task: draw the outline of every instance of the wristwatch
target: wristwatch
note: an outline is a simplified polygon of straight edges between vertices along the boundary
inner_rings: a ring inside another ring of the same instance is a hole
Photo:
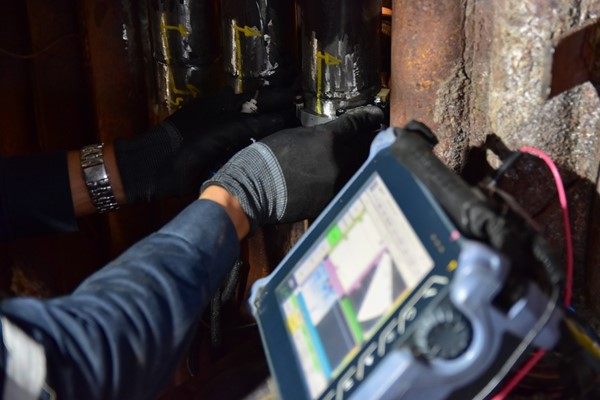
[[[111,187],[105,167],[103,157],[103,150],[104,144],[94,144],[83,147],[80,152],[81,162],[81,167],[83,172],[83,176],[91,198],[98,212],[103,213],[119,208]]]

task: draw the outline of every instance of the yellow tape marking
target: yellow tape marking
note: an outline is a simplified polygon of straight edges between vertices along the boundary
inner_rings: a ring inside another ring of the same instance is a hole
[[[316,96],[317,102],[317,113],[322,115],[322,106],[321,102],[322,92],[322,81],[323,69],[322,64],[323,62],[328,66],[341,64],[342,60],[333,56],[329,53],[325,52],[317,51],[317,92]]]
[[[200,92],[198,88],[191,84],[187,84],[185,89],[178,89],[176,85],[172,70],[168,67],[171,65],[171,58],[170,49],[167,37],[168,30],[173,30],[179,32],[184,37],[188,37],[191,33],[183,24],[175,25],[168,25],[165,20],[165,14],[162,14],[160,22],[160,28],[162,45],[165,50],[165,62],[169,71],[167,76],[168,84],[174,94],[178,95],[175,100],[169,99],[170,104],[178,108],[182,106],[185,100],[183,96],[192,96],[194,99]]]
[[[243,65],[240,34],[242,34],[246,37],[257,37],[261,36],[261,32],[254,28],[247,26],[241,27],[234,21],[232,21],[235,33],[236,51],[237,62],[239,90],[240,92],[243,91],[242,74],[242,69]]]
[[[167,25],[165,24],[164,26],[165,30],[173,30],[177,31],[184,37],[188,37],[190,34],[191,33],[185,26],[181,24],[177,25]]]

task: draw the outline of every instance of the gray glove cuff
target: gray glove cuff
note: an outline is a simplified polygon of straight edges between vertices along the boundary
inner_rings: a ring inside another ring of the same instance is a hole
[[[275,155],[267,145],[257,142],[232,157],[226,165],[202,185],[201,191],[211,185],[221,186],[238,199],[250,222],[250,235],[260,226],[267,223],[275,223],[281,220],[285,214],[287,203],[287,190],[283,172]],[[249,175],[247,171],[253,171]]]

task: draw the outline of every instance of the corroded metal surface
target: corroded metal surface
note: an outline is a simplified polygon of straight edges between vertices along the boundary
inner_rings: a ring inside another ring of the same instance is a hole
[[[526,2],[505,0],[496,3],[492,48],[490,84],[489,92],[490,122],[491,129],[502,137],[518,129],[518,127],[532,118],[532,110],[543,105],[550,95],[554,61],[555,50],[565,38],[575,31],[596,21],[600,12],[600,3],[592,1],[584,1],[575,3],[556,0],[550,1],[534,1]],[[572,69],[562,73],[573,73]]]
[[[304,107],[309,113],[334,118],[338,109],[345,109],[368,103],[377,93],[381,87],[379,74],[381,57],[380,50],[381,0],[332,0],[325,2],[314,0],[300,0],[299,5],[299,18],[301,22],[302,76]]]
[[[600,155],[600,102],[596,89],[589,83],[574,88],[546,102],[540,107],[531,108],[531,120],[501,140],[509,149],[516,149],[523,145],[530,145],[541,149],[551,156],[560,169],[561,175],[567,189],[572,237],[575,260],[574,304],[580,308],[592,306],[597,302],[596,296],[589,298],[590,302],[583,297],[588,287],[596,282],[585,280],[585,269],[597,270],[599,264],[590,264],[593,259],[586,259],[586,248],[598,248],[587,236],[592,228],[590,216],[592,202],[599,194],[595,191]],[[544,236],[563,257],[565,256],[565,241],[563,221],[554,182],[548,169],[541,161],[528,156],[512,172],[512,176],[507,177],[502,186],[513,195],[529,214],[534,216],[540,225]]]
[[[592,299],[591,301],[594,307],[595,318],[600,319],[600,302],[595,300],[600,292],[600,204],[600,185],[598,181],[593,192],[594,194],[592,203],[592,207],[588,221],[590,225],[588,246],[586,255],[587,257],[587,266],[584,279],[589,283],[585,294],[588,299]]]
[[[453,168],[461,165],[465,139],[462,115],[467,109],[466,85],[468,81],[464,57],[465,47],[465,34],[464,30],[466,1],[459,0],[443,1],[428,0],[416,2],[404,0],[396,0],[393,4],[392,43],[391,55],[393,67],[391,81],[391,124],[397,126],[403,126],[410,120],[415,119],[425,123],[437,132],[441,140],[437,151],[443,154],[443,160]]]
[[[589,305],[598,308],[600,304],[597,297],[583,298],[586,290],[585,270],[594,271],[600,266],[590,264],[591,259],[586,259],[586,248],[598,247],[598,238],[589,238],[591,204],[598,195],[596,190],[600,155],[600,103],[597,90],[590,82],[581,83],[597,74],[595,56],[589,56],[590,40],[598,36],[594,33],[578,34],[581,29],[597,30],[594,26],[600,15],[600,3],[591,1],[576,2],[544,1],[521,2],[514,0],[496,2],[490,62],[490,76],[488,102],[489,129],[494,132],[509,149],[516,149],[523,145],[535,146],[548,153],[560,167],[568,188],[575,257],[575,280],[574,303],[580,306]],[[521,174],[522,181],[511,188],[519,200],[526,205],[540,223],[547,238],[559,249],[564,249],[563,229],[553,182],[549,176],[532,182],[531,174]]]
[[[441,2],[433,0],[418,2],[403,0],[396,0],[393,5],[392,42],[391,52],[393,69],[392,74],[392,125],[402,126],[412,119],[417,119],[437,130],[438,127],[434,120],[436,98],[441,84],[453,76],[453,71],[460,60],[464,45],[462,22],[464,11],[460,1],[449,1]]]

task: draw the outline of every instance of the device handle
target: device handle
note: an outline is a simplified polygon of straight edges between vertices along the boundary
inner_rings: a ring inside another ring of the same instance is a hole
[[[490,239],[484,221],[479,218],[473,218],[473,210],[485,210],[492,214],[493,210],[482,193],[469,185],[458,175],[449,169],[433,154],[432,149],[437,140],[431,131],[424,125],[415,121],[412,121],[403,128],[395,128],[396,140],[391,146],[391,150],[397,160],[424,184],[459,228],[463,234],[480,239]]]
[[[392,153],[400,163],[412,173],[429,190],[464,236],[485,242],[508,256],[521,272],[528,269],[534,259],[541,263],[552,283],[561,285],[564,278],[562,270],[557,267],[556,256],[545,246],[540,245],[539,235],[522,220],[506,210],[499,208],[487,198],[484,193],[477,188],[468,184],[457,174],[442,163],[431,150],[438,140],[428,127],[418,121],[411,121],[403,128],[393,128],[397,138],[391,146]]]

